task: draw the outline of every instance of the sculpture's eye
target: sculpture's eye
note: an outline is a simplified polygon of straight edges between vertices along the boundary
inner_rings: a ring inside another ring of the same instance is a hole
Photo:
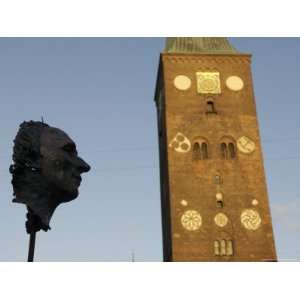
[[[67,144],[61,148],[66,152],[71,155],[76,155],[77,153],[75,144],[73,144],[69,143],[71,144]]]

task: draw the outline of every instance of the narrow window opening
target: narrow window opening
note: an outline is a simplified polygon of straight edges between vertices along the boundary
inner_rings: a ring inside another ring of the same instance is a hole
[[[203,160],[205,160],[209,158],[208,151],[208,144],[205,142],[195,142],[193,148],[193,156],[192,156],[194,161]]]
[[[225,240],[221,240],[221,250],[220,254],[221,256],[225,256],[226,254],[226,241]]]
[[[227,252],[226,250],[228,256],[232,256],[233,254],[233,244],[231,240],[228,240],[227,243],[227,250],[226,248]]]
[[[195,143],[193,147],[193,160],[200,160],[201,158],[201,151],[199,143]]]
[[[223,208],[224,206],[224,204],[222,200],[218,200],[217,203],[217,207],[219,208]]]
[[[227,147],[226,143],[221,143],[221,158],[223,159],[227,159],[228,155],[227,154]]]
[[[219,175],[215,175],[214,180],[215,184],[220,185],[221,183],[221,176]]]
[[[207,109],[206,113],[211,114],[216,114],[215,105],[214,107],[214,102],[212,101],[207,101]]]
[[[214,254],[217,256],[221,255],[220,254],[220,244],[218,240],[215,240],[214,243]]]
[[[236,155],[235,151],[235,147],[233,143],[229,143],[228,147],[231,160],[232,159],[234,159]]]
[[[234,254],[233,244],[232,240],[227,240],[224,239],[220,240],[215,240],[214,243],[214,252],[215,256],[233,256]]]
[[[202,143],[201,148],[202,155],[202,159],[208,159],[208,148],[207,143]]]

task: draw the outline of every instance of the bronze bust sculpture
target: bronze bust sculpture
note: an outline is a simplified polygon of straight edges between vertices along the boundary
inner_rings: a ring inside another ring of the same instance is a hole
[[[55,210],[59,204],[73,200],[79,195],[78,191],[81,181],[81,174],[90,170],[90,166],[82,159],[78,156],[75,143],[66,133],[59,129],[50,126],[42,122],[29,121],[21,124],[14,142],[13,155],[13,165],[9,168],[13,176],[12,183],[14,191],[14,197],[13,202],[24,203],[28,209],[28,219],[26,226],[28,233],[35,232],[41,229],[45,231],[50,230],[49,223],[51,218]]]

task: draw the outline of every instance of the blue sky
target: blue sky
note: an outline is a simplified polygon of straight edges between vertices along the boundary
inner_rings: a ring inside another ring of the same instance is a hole
[[[28,237],[25,232],[25,206],[11,203],[12,197],[11,177],[8,170],[11,160],[12,142],[20,123],[25,120],[40,120],[41,115],[48,124],[63,129],[76,141],[79,154],[92,166],[92,170],[84,175],[78,199],[58,207],[51,222],[52,230],[47,233],[37,233],[36,256],[37,261],[130,261],[133,252],[137,261],[162,261],[162,245],[160,211],[158,151],[155,107],[153,99],[159,54],[164,48],[164,38],[0,38],[0,99],[1,103],[0,120],[0,214],[1,242],[0,261],[25,261],[27,255]],[[231,42],[238,50],[253,54],[252,68],[259,121],[264,153],[266,174],[277,250],[279,259],[300,259],[300,202],[298,188],[300,157],[298,151],[300,140],[299,102],[300,38],[230,38]]]

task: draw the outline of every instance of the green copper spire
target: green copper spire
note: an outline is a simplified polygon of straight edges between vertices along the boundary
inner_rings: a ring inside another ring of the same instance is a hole
[[[227,54],[238,53],[236,49],[230,44],[227,38],[221,37],[170,37],[166,39],[166,45],[165,52],[172,53],[200,53]]]

